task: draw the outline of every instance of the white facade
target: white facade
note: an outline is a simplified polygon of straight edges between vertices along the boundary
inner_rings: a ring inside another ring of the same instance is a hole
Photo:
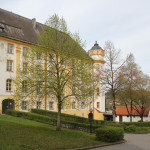
[[[122,122],[130,122],[130,116],[122,116]],[[138,116],[133,116],[132,119],[133,122],[137,122],[141,120],[142,119]],[[149,113],[149,117],[143,117],[143,121],[150,121],[150,115]],[[116,122],[119,122],[119,115],[117,115],[116,118]]]
[[[89,50],[89,55],[94,61],[94,73],[98,75],[100,75],[100,71],[104,68],[104,50],[100,47],[99,46],[97,43],[97,41],[92,48],[93,49]],[[94,102],[94,108],[95,108],[100,112],[105,112],[105,86],[100,83],[98,83],[97,88],[99,88],[99,92],[101,93],[97,94],[97,90],[95,93]]]

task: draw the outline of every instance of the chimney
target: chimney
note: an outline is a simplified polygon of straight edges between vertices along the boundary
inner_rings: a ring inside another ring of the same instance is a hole
[[[33,18],[32,20],[33,28],[36,28],[36,18]]]

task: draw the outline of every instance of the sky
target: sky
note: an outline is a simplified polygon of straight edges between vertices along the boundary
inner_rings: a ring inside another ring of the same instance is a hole
[[[113,42],[116,48],[121,50],[122,58],[125,59],[128,54],[131,53],[135,56],[135,62],[139,65],[144,73],[150,75],[150,13],[150,0],[0,0],[0,8],[7,10],[25,17],[31,19],[36,18],[37,22],[43,23],[44,24],[47,18],[55,13],[59,15],[59,16],[63,16],[67,23],[69,30],[73,33],[78,32],[82,40],[86,42],[84,49],[87,51],[91,49],[96,40],[99,45],[103,48],[105,41],[109,41]]]

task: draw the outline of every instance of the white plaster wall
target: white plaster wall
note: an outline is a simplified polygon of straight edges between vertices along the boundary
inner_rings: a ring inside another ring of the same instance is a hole
[[[124,116],[122,118],[122,122],[130,122],[130,117]],[[133,115],[132,120],[133,122],[137,122],[141,120],[139,116],[135,116],[135,118]],[[148,121],[148,117],[143,117],[143,121]],[[119,122],[119,116],[117,114],[116,121],[117,122]]]
[[[96,93],[95,95],[95,99],[94,97],[95,102],[94,100],[94,106],[95,108],[102,112],[105,112],[105,86],[103,86],[100,84],[96,86],[100,88],[100,96],[96,96]],[[91,59],[98,60],[104,60],[104,57],[100,55],[95,55],[91,56],[93,58]],[[101,65],[100,66],[100,70],[104,68],[104,64],[101,63],[94,63],[95,67],[96,65],[97,64]],[[99,71],[96,70],[96,68],[94,68],[94,72],[97,74],[99,74]],[[98,109],[97,106],[97,102],[100,102],[100,108]]]
[[[150,121],[150,110],[148,116],[148,121]]]
[[[102,60],[103,62],[104,58],[104,57],[100,55],[92,55],[92,57],[91,55],[92,59],[97,60]]]
[[[14,44],[14,54],[8,54],[7,51],[7,45],[8,43],[4,41],[0,41],[0,95],[12,95],[15,93],[11,92],[6,92],[6,80],[9,78],[13,79],[14,81],[16,77],[16,44]],[[7,59],[13,60],[13,72],[10,72],[6,71],[7,67]],[[13,85],[13,89],[15,89],[14,84]]]

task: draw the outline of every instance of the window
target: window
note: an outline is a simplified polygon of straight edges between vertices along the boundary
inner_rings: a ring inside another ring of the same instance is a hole
[[[93,109],[92,108],[92,102],[90,102],[89,105],[89,110]]]
[[[6,82],[6,91],[12,91],[12,80],[11,79],[7,79]]]
[[[23,56],[27,57],[28,55],[28,49],[24,47],[23,50]]]
[[[61,105],[61,109],[64,110],[65,108],[65,102],[62,102]]]
[[[40,52],[36,52],[36,56],[38,60],[39,59],[41,58],[41,53]]]
[[[81,102],[81,109],[85,109],[85,102]]]
[[[76,109],[76,102],[74,101],[72,101],[72,109]]]
[[[40,109],[41,109],[41,102],[37,102],[37,107],[35,108]]]
[[[97,92],[97,96],[101,95],[100,94],[100,91],[98,86],[97,88],[96,91]]]
[[[41,73],[41,67],[42,66],[38,65],[36,67],[36,73],[39,74]]]
[[[7,71],[12,71],[12,60],[7,60]]]
[[[96,64],[96,70],[100,70],[100,65],[98,64]]]
[[[54,54],[49,54],[49,61],[52,62],[54,61]]]
[[[82,113],[82,117],[84,117],[84,113]]]
[[[26,92],[25,93],[29,90],[28,89],[27,81],[23,80],[25,81],[22,81],[22,92]]]
[[[13,45],[12,44],[8,44],[8,51],[7,52],[11,54],[13,53]]]
[[[27,73],[28,69],[28,63],[23,63],[23,73]]]
[[[41,88],[42,82],[41,81],[37,81],[36,86],[36,93],[39,95],[41,92]]]
[[[54,102],[49,102],[49,108],[50,110],[54,110]]]
[[[74,83],[71,88],[72,92],[72,94],[75,94],[76,92]]]
[[[22,103],[22,110],[27,110],[27,103],[28,102],[24,101]]]
[[[4,30],[4,29],[0,27],[0,32],[3,32]]]
[[[97,108],[101,107],[100,106],[100,103],[98,101],[97,103]]]

